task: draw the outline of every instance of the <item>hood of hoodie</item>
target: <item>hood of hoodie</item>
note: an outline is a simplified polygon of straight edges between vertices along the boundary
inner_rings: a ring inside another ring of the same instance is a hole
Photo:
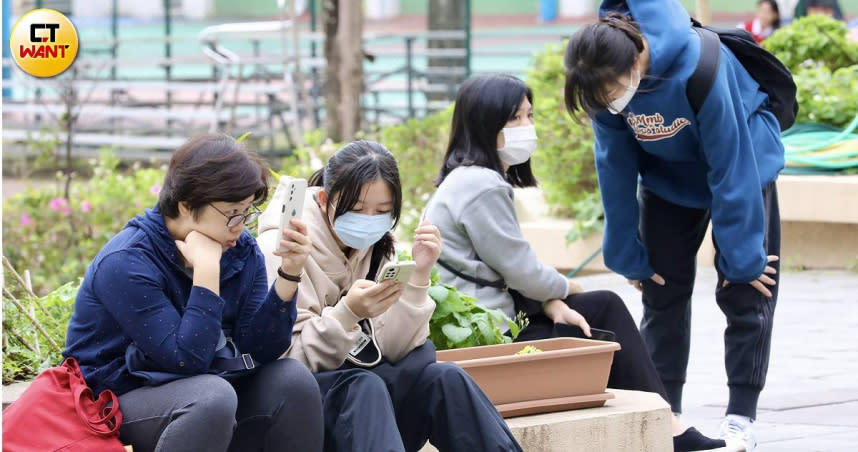
[[[163,216],[156,205],[152,209],[147,209],[144,213],[133,218],[127,223],[125,228],[135,228],[144,234],[153,246],[148,250],[158,255],[166,262],[170,262],[178,271],[185,272],[185,267],[175,242],[168,230]],[[221,280],[227,279],[241,271],[254,252],[255,240],[245,229],[240,236],[235,247],[230,248],[222,254],[220,264]]]
[[[690,32],[690,16],[678,0],[603,0],[600,7],[599,14],[600,18],[611,12],[618,12],[630,15],[638,24],[648,44],[650,53],[650,67],[647,75],[654,77],[663,77],[667,75],[676,59],[683,51],[689,43],[692,36]]]

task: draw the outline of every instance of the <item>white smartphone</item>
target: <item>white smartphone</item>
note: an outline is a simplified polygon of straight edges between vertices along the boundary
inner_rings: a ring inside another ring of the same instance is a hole
[[[297,178],[293,178],[289,176],[281,176],[281,183],[286,182],[286,195],[281,207],[280,226],[278,233],[277,245],[280,251],[287,251],[280,247],[280,242],[284,240],[283,229],[287,228],[292,230],[296,229],[289,223],[293,219],[300,219],[302,214],[307,184],[306,179]]]
[[[378,276],[377,283],[381,283],[388,280],[392,280],[404,284],[408,282],[416,267],[416,263],[413,261],[402,261],[400,262],[389,262],[383,266]]]

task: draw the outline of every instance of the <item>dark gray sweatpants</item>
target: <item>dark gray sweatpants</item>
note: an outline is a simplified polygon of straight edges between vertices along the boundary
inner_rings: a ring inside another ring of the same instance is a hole
[[[690,348],[691,300],[696,271],[696,257],[710,220],[710,210],[696,209],[674,205],[643,188],[640,201],[641,212],[640,233],[654,271],[666,280],[666,286],[660,286],[648,280],[643,282],[643,316],[640,328],[643,339],[663,382],[673,411],[681,412],[682,389],[685,382]],[[764,386],[768,369],[773,319],[779,286],[770,287],[773,297],[766,297],[748,284],[731,284],[722,288],[725,276],[718,268],[716,301],[728,320],[724,335],[725,347],[725,362],[730,396],[726,412],[755,418],[759,395]],[[773,182],[762,190],[766,225],[764,245],[767,255],[780,255],[780,219],[776,186]],[[770,277],[779,281],[779,262],[771,264],[778,272]],[[716,268],[721,251],[716,240]]]
[[[323,446],[323,423],[319,388],[310,371],[300,362],[283,359],[264,365],[255,373],[231,383],[220,377],[212,375],[200,375],[173,381],[159,386],[138,388],[120,396],[119,401],[123,419],[120,429],[120,438],[123,443],[133,445],[134,452],[219,451],[321,451]]]

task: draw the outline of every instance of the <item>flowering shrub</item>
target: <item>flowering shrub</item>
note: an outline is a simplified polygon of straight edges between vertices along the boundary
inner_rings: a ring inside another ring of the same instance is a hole
[[[117,171],[119,161],[112,153],[104,152],[93,164],[93,177],[88,180],[74,180],[71,186],[71,199],[62,198],[60,185],[18,193],[3,203],[4,254],[16,269],[31,271],[34,292],[44,294],[70,281],[75,281],[83,275],[87,266],[106,242],[122,228],[129,219],[155,204],[164,175],[164,169],[141,169],[139,163],[126,173]]]

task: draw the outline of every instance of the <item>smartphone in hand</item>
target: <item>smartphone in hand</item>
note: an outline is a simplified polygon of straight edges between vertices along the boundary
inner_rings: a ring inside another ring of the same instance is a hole
[[[377,283],[381,283],[388,280],[393,280],[398,283],[404,284],[408,282],[416,267],[416,263],[413,261],[403,261],[399,262],[389,262],[383,266],[377,278]]]
[[[283,229],[285,228],[293,230],[296,229],[289,223],[293,219],[300,219],[302,214],[307,185],[306,179],[294,178],[287,176],[281,176],[281,183],[286,183],[286,195],[281,206],[281,214],[278,234],[277,245],[280,251],[284,252],[288,251],[280,247],[280,242],[284,240]]]

